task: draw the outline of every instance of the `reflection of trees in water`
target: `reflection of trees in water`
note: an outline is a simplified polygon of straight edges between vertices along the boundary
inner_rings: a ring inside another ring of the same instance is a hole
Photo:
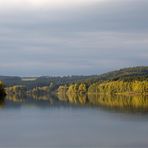
[[[49,95],[33,95],[35,94],[31,95],[26,95],[18,94],[14,94],[12,95],[7,95],[7,98],[6,99],[15,103],[25,103],[27,100],[28,102],[28,97],[29,99],[30,100],[37,101],[48,101],[49,99]]]
[[[79,104],[83,105],[86,104],[87,100],[87,96],[83,94],[70,93],[64,94],[66,93],[59,93],[58,96],[59,100],[62,101],[66,101],[72,104]]]
[[[87,96],[82,94],[77,95],[75,94],[68,94],[69,101],[70,103],[79,104],[83,105],[86,104],[87,100]]]
[[[43,105],[60,104],[66,102],[70,104],[83,105],[88,105],[105,107],[115,109],[142,111],[148,111],[148,96],[136,95],[131,96],[123,95],[107,95],[91,94],[87,95],[83,94],[69,93],[65,94],[59,93],[58,96],[58,100],[56,97],[48,95],[41,95],[37,94],[29,95],[15,95],[7,96],[6,100],[10,101],[13,103],[20,104],[35,104],[40,105],[45,104]],[[0,99],[0,106],[2,107],[5,105],[7,105],[7,101],[5,104],[5,99]]]
[[[108,107],[113,108],[130,109],[144,109],[148,110],[148,96],[144,96],[140,95],[134,96],[118,95],[112,95],[114,96],[110,95],[89,95],[88,98],[90,103],[94,105],[99,105]]]
[[[48,95],[43,94],[45,95],[36,94],[32,94],[30,95],[29,93],[28,97],[29,95],[32,99],[37,100],[49,100],[49,95],[47,94]]]
[[[132,109],[133,110],[147,110],[148,112],[148,96],[137,95],[133,96],[121,95],[107,95],[91,94],[87,95],[72,93],[74,94],[60,95],[59,93],[58,95],[61,101],[66,101],[72,104],[79,104],[83,105],[87,104],[88,105],[101,106],[109,108],[123,109],[128,110]],[[63,98],[66,97],[65,99]]]
[[[24,95],[20,94],[15,94],[11,95],[7,95],[6,100],[6,105],[10,104],[11,102],[11,106],[16,105],[14,104],[21,105],[31,105],[38,106],[42,107],[51,105],[56,104],[59,102],[62,102],[60,101],[59,101],[57,97],[49,94],[28,94]]]
[[[23,95],[17,94],[13,94],[11,95],[7,95],[6,99],[15,103],[22,103],[26,100],[24,98],[27,96]]]
[[[0,108],[3,108],[5,105],[5,97],[0,97]]]

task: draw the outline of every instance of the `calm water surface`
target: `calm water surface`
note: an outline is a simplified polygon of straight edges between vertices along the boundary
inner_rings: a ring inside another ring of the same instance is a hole
[[[56,98],[48,98],[36,99],[28,98],[24,99],[16,98],[7,98],[1,101],[0,118],[0,148],[148,148],[148,114],[139,112],[123,112],[116,110],[107,109],[102,107],[84,106],[74,105],[70,105],[64,102],[61,102],[55,99]]]

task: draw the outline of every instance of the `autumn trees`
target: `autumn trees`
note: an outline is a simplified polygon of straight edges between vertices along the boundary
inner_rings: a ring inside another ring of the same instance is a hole
[[[64,85],[59,87],[58,89],[58,93],[65,93],[72,94],[77,93],[82,94],[87,93],[87,88],[86,84],[82,83],[79,84],[77,83],[73,84],[68,85],[70,86]]]
[[[82,83],[78,84],[78,83],[67,85],[60,86],[58,90],[58,93],[67,93],[71,94],[74,93],[83,94],[90,93],[95,94],[93,93],[100,94],[126,94],[124,93],[131,94],[148,94],[148,81],[133,81],[129,82],[125,81],[106,81],[108,82],[97,83],[97,82],[92,84],[89,86],[88,86],[84,83]]]
[[[98,84],[96,83],[91,85],[88,90],[88,93],[98,93],[103,94],[101,93],[106,94],[123,94],[127,93],[130,94],[128,93],[135,94],[148,94],[148,81],[134,81],[130,82],[118,81],[110,81],[108,82],[104,82],[100,84]]]

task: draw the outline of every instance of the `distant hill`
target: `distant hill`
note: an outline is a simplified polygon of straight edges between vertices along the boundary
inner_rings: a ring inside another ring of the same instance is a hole
[[[141,81],[144,80],[148,80],[148,66],[141,66],[137,67],[133,67],[125,68],[119,70],[113,71],[98,75],[94,75],[90,76],[84,81],[83,82],[87,83],[89,85],[92,83],[98,82],[109,81],[118,81],[116,80],[123,81],[132,81],[137,80]]]
[[[138,66],[140,67],[135,67],[125,68],[115,71],[110,72],[97,76],[97,79],[100,80],[121,80],[126,81],[141,80],[148,80],[148,67],[146,66]]]
[[[87,94],[128,94],[140,94],[147,95],[148,93],[148,67],[132,67],[130,68],[126,68],[114,71],[99,75],[91,77],[82,82],[77,82],[66,85],[61,85],[57,90],[58,94],[66,94],[70,95],[74,94],[78,95]]]
[[[84,82],[90,84],[96,82],[108,81],[113,80],[113,81],[120,80],[126,81],[141,80],[148,80],[148,67],[146,66],[142,66],[140,67],[134,67],[126,68],[110,72],[99,75],[81,76],[74,76],[56,77],[45,76],[37,77],[24,77],[6,76],[0,76],[0,80],[2,80],[5,84],[7,86],[19,85],[23,85],[27,87],[29,89],[31,89],[35,87],[44,86],[48,86],[52,84],[54,89],[60,85],[74,83],[79,83]]]
[[[84,81],[92,76],[72,76],[56,77],[45,76],[37,77],[23,77],[7,76],[0,76],[0,80],[3,81],[6,87],[17,85],[21,85],[25,86],[29,89],[31,89],[35,87],[50,86],[51,84],[53,88],[55,88],[59,86],[60,85],[64,84],[73,83],[79,81]]]
[[[4,82],[6,86],[7,85],[13,85],[17,84],[21,82],[21,77],[13,76],[0,76],[0,80]]]

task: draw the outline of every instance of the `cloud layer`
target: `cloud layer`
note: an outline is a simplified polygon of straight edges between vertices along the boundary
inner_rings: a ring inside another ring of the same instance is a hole
[[[101,73],[118,68],[130,66],[147,65],[148,51],[148,8],[147,10],[148,4],[147,0],[87,0],[71,1],[71,3],[67,0],[58,0],[54,1],[44,0],[43,1],[37,0],[18,0],[13,0],[10,2],[6,1],[0,3],[1,8],[0,13],[0,60],[0,73],[4,75],[51,75],[94,74]]]

